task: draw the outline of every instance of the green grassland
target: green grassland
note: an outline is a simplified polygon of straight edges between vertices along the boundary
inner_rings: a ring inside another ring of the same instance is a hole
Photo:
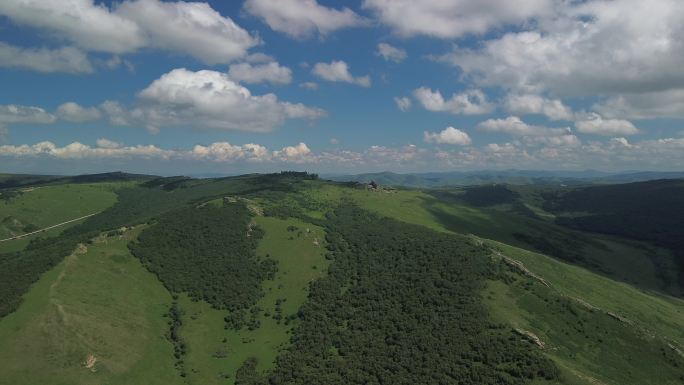
[[[593,309],[551,291],[542,285],[520,279],[513,283],[506,284],[500,281],[491,281],[483,294],[484,301],[493,317],[517,329],[532,333],[544,343],[543,352],[554,360],[563,373],[563,380],[589,384],[595,383],[616,385],[629,384],[678,384],[681,380],[683,359],[656,338],[611,317],[602,311]]]
[[[101,183],[97,184],[69,184],[29,188],[23,189],[21,194],[8,200],[0,200],[0,240],[29,232],[101,211],[113,205],[117,199],[115,189],[126,185],[122,183]],[[26,246],[32,237],[39,236],[55,236],[59,234],[65,229],[81,222],[76,221],[34,236],[0,243],[0,253],[21,250]]]
[[[583,268],[562,262],[542,254],[532,252],[498,242],[485,240],[488,244],[497,249],[510,258],[522,262],[527,269],[546,280],[553,290],[569,298],[578,299],[600,309],[618,314],[634,322],[636,328],[648,331],[652,334],[669,339],[680,346],[684,346],[684,300],[652,292],[641,290],[625,283],[615,281],[593,273]]]
[[[170,305],[171,297],[158,280],[130,255],[126,246],[136,231],[132,231],[122,236],[101,238],[86,248],[82,247],[55,268],[44,274],[25,296],[23,303],[19,310],[0,320],[0,361],[2,365],[0,384],[14,385],[29,384],[130,384],[134,383],[157,384],[181,383],[173,366],[173,348],[165,336],[168,327],[163,317]],[[96,360],[91,369],[85,366],[90,355]]]
[[[243,327],[240,331],[224,330],[226,311],[215,310],[203,301],[192,302],[185,296],[179,297],[179,306],[183,312],[183,325],[180,331],[181,338],[188,344],[188,352],[185,361],[188,382],[192,384],[233,384],[236,372],[246,359],[253,357],[258,360],[257,370],[264,371],[272,368],[277,355],[289,343],[290,333],[295,322],[285,324],[285,317],[296,313],[307,297],[309,283],[325,274],[328,262],[324,257],[324,234],[322,228],[294,219],[285,220],[267,217],[257,217],[256,222],[265,232],[256,253],[263,257],[268,256],[278,262],[278,270],[274,279],[265,281],[263,285],[265,294],[256,305],[260,310],[257,317],[261,326],[253,331]],[[279,323],[274,317],[277,313],[276,302],[280,299],[287,299],[280,305],[283,318]]]
[[[276,358],[289,344],[293,328],[299,321],[285,321],[307,301],[309,283],[326,274],[329,262],[326,258],[324,229],[288,215],[279,217],[255,216],[254,221],[265,232],[257,247],[257,255],[278,261],[275,277],[262,283],[264,295],[253,308],[259,328],[225,329],[227,310],[217,310],[204,301],[193,301],[183,293],[175,300],[181,312],[180,338],[187,347],[180,370],[175,367],[174,348],[168,338],[169,318],[164,318],[174,300],[162,283],[128,252],[127,245],[140,231],[130,231],[121,236],[101,237],[85,250],[72,254],[33,285],[18,310],[0,320],[0,385],[43,384],[233,384],[237,371],[248,358],[256,358],[259,373],[272,369]],[[583,253],[589,261],[602,264],[595,271],[520,247],[525,245],[511,235],[513,230],[568,235],[568,230],[549,225],[549,229],[541,227],[540,222],[513,215],[502,209],[473,207],[415,190],[370,191],[307,179],[296,191],[288,190],[274,199],[266,194],[250,196],[250,205],[288,205],[319,221],[339,202],[348,201],[377,214],[442,232],[469,234],[508,257],[521,262],[528,270],[548,282],[548,287],[501,267],[512,280],[492,280],[481,294],[494,320],[534,333],[547,344],[543,351],[561,369],[563,385],[675,384],[684,372],[684,361],[667,344],[684,350],[684,301],[652,290],[663,284],[651,259],[671,260],[666,250],[613,237],[591,235]],[[40,227],[108,208],[116,202],[115,184],[101,184],[48,186],[25,193],[5,204],[0,200],[0,218],[11,216]],[[173,196],[186,200],[240,194],[229,180],[218,180],[215,185],[207,181],[187,182],[198,186],[172,190],[159,200],[166,207],[174,207]],[[95,357],[94,372],[84,366],[89,354]],[[207,201],[210,205],[223,206],[222,198]],[[622,321],[608,315],[608,311],[620,317]],[[240,184],[246,177],[235,178]]]

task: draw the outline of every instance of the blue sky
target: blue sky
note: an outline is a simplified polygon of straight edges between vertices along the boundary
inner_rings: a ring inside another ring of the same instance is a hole
[[[638,1],[492,0],[487,2],[466,0],[365,0],[361,1],[265,0],[194,2],[147,0],[128,0],[121,2],[4,0],[0,6],[0,172],[75,173],[120,170],[166,174],[234,173],[291,169],[346,173],[388,170],[402,172],[522,168],[526,169],[681,170],[684,165],[684,55],[683,28],[684,4],[676,0]]]

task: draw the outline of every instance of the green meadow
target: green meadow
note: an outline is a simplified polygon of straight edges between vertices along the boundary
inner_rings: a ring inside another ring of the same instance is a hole
[[[171,304],[171,296],[157,279],[129,254],[127,244],[137,232],[131,231],[122,236],[102,237],[90,245],[82,246],[55,268],[44,274],[25,296],[19,310],[0,320],[0,360],[3,369],[0,381],[2,385],[43,384],[65,385],[82,384],[172,384],[181,382],[173,366],[173,348],[164,335],[168,328],[164,316]]]
[[[115,189],[123,187],[123,183],[100,183],[96,184],[68,184],[20,189],[21,194],[9,200],[0,200],[0,239],[4,239],[30,232],[101,211],[113,205],[117,199]],[[75,221],[45,232],[20,239],[0,243],[0,253],[21,250],[27,245],[31,238],[39,236],[55,236],[59,234],[65,229],[81,222]]]

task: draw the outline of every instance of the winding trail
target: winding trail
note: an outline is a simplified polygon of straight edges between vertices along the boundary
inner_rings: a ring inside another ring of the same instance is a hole
[[[102,211],[93,213],[74,219],[63,222],[47,227],[31,232],[0,240],[0,242],[4,242],[19,239],[36,234],[58,227],[77,221],[93,216],[100,213]]]

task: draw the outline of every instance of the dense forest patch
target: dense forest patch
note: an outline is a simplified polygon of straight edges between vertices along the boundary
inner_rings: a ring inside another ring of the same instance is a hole
[[[438,233],[424,228],[376,216],[352,206],[343,206],[325,220],[328,245],[333,260],[328,276],[312,283],[309,299],[298,313],[300,324],[294,329],[293,344],[278,360],[277,366],[267,379],[254,374],[251,361],[239,372],[235,382],[243,384],[336,384],[520,384],[534,378],[553,379],[558,375],[557,368],[528,343],[515,336],[510,328],[491,322],[479,298],[485,278],[492,274],[486,249],[469,243],[466,238]]]
[[[252,218],[247,208],[241,204],[228,204],[222,207],[208,206],[196,208],[189,207],[167,213],[159,217],[157,223],[142,232],[136,242],[132,242],[129,246],[133,255],[139,258],[148,269],[157,275],[167,288],[174,293],[187,292],[191,298],[204,300],[217,308],[236,310],[247,308],[257,301],[262,294],[261,283],[265,278],[272,277],[276,268],[275,263],[269,259],[257,259],[255,251],[259,240],[263,234],[261,229],[251,222]]]

